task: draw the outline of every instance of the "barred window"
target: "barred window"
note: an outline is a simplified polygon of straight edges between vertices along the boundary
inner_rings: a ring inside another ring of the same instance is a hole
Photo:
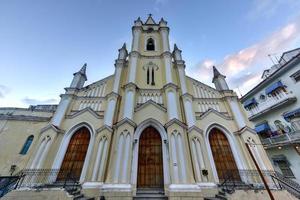
[[[283,175],[288,178],[295,178],[295,177],[292,171],[289,166],[289,162],[288,164],[287,160],[279,160],[277,161],[276,161],[278,166],[280,169]]]

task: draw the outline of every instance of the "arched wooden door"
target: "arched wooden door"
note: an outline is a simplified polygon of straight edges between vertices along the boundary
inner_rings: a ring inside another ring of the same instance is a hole
[[[216,168],[218,175],[220,181],[224,181],[226,177],[230,176],[235,180],[240,180],[240,176],[239,173],[233,154],[231,150],[230,144],[227,138],[223,132],[218,129],[214,128],[215,129],[212,129],[209,135],[209,139],[212,152]]]
[[[138,167],[138,174],[137,187],[141,189],[142,188],[163,188],[164,183],[163,174],[163,170],[162,147],[162,143],[160,135],[154,127],[148,127],[143,131],[139,141]]]
[[[57,178],[58,181],[67,180],[65,179],[79,180],[85,159],[88,147],[89,146],[90,136],[89,130],[85,127],[83,127],[76,131],[71,138],[65,155]]]

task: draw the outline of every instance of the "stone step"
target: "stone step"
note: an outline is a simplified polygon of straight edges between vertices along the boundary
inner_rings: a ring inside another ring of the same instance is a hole
[[[216,196],[215,197],[219,199],[226,200],[227,200],[226,196],[224,195],[216,194]]]
[[[145,197],[139,197],[135,196],[137,197],[133,197],[133,200],[167,200],[168,198],[169,197],[164,197],[166,196],[162,197],[153,197],[149,196]]]

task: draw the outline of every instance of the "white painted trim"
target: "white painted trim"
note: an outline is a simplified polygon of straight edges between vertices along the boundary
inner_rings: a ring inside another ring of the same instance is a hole
[[[215,181],[219,183],[219,180],[212,152],[209,140],[209,135],[212,129],[215,128],[219,129],[220,130],[224,133],[228,140],[237,166],[239,170],[240,169],[245,169],[244,164],[238,152],[234,137],[233,137],[232,133],[229,132],[228,129],[227,129],[221,125],[217,124],[214,123],[214,124],[209,125],[207,129],[206,128],[205,140],[208,152],[208,155],[212,170]]]
[[[40,157],[42,153],[46,142],[46,138],[43,138],[41,143],[40,144],[33,160],[31,164],[30,169],[35,169],[37,165],[37,161],[38,162]]]
[[[172,160],[173,162],[171,163],[173,170],[174,180],[172,182],[177,184],[179,181],[179,169],[178,169],[179,167],[177,158],[176,145],[176,141],[175,136],[172,132],[171,137],[171,154]]]
[[[93,148],[95,139],[95,131],[93,127],[87,123],[85,121],[74,126],[67,131],[63,138],[60,146],[55,158],[54,162],[52,166],[52,169],[60,169],[61,166],[66,152],[71,138],[76,131],[81,128],[84,127],[86,127],[89,131],[90,135],[90,139],[89,144],[84,163],[79,181],[82,182],[84,181],[87,173],[89,162],[91,158]]]
[[[124,151],[123,153],[125,154],[123,158],[122,172],[121,177],[121,183],[127,183],[128,179],[126,178],[128,177],[127,170],[130,160],[129,159],[130,149],[131,135],[128,133],[125,139],[125,144]]]
[[[98,144],[98,150],[96,156],[96,160],[94,166],[92,178],[92,181],[96,181],[99,173],[100,173],[99,168],[100,162],[102,158],[103,154],[104,143],[105,141],[105,137],[104,137],[102,138],[101,138]]]
[[[46,158],[48,152],[52,143],[52,141],[51,137],[48,137],[47,140],[45,147],[42,152],[40,156],[40,159],[39,159],[35,168],[37,169],[41,169],[41,168],[43,165],[44,161]]]
[[[89,189],[98,188],[98,189],[102,188],[103,184],[103,182],[86,182],[82,184],[82,188],[85,189]]]
[[[174,192],[201,192],[201,188],[200,185],[196,184],[171,184],[169,187],[169,191]]]
[[[163,126],[157,120],[150,118],[140,123],[136,129],[134,136],[134,141],[136,141],[133,146],[133,156],[132,163],[131,184],[136,186],[137,182],[137,178],[138,162],[139,142],[140,137],[144,129],[151,126],[156,129],[159,133],[161,137],[162,143],[163,163],[164,184],[164,185],[168,185],[170,182],[169,161],[168,142],[168,137],[166,132]]]
[[[185,150],[184,152],[183,142],[182,138],[181,133],[178,132],[176,136],[176,144],[177,154],[179,158],[178,162],[180,165],[181,176],[180,179],[180,183],[187,183],[187,177],[186,162],[185,162],[186,160],[184,156]]]
[[[123,132],[118,136],[117,156],[117,159],[115,165],[114,176],[113,181],[114,183],[118,183],[119,182],[119,178],[121,161],[122,153],[124,152],[123,150],[124,138],[125,138],[127,134],[127,130]]]

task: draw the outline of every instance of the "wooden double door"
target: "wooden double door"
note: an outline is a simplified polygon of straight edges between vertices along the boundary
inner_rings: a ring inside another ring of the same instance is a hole
[[[143,131],[139,141],[138,167],[138,173],[137,186],[139,189],[148,188],[163,188],[164,184],[163,174],[163,170],[162,147],[162,141],[160,135],[156,129],[152,127],[148,127]]]
[[[238,169],[231,149],[230,144],[227,138],[223,132],[220,130],[215,128],[213,128],[209,135],[209,139],[214,161],[218,175],[219,179],[221,182],[230,177],[236,181],[240,181],[240,177]]]
[[[69,179],[72,180],[77,180],[77,182],[80,178],[85,159],[89,144],[90,138],[90,134],[88,129],[84,127],[75,132],[71,138],[65,155],[58,175],[57,180],[58,181],[64,181]]]

